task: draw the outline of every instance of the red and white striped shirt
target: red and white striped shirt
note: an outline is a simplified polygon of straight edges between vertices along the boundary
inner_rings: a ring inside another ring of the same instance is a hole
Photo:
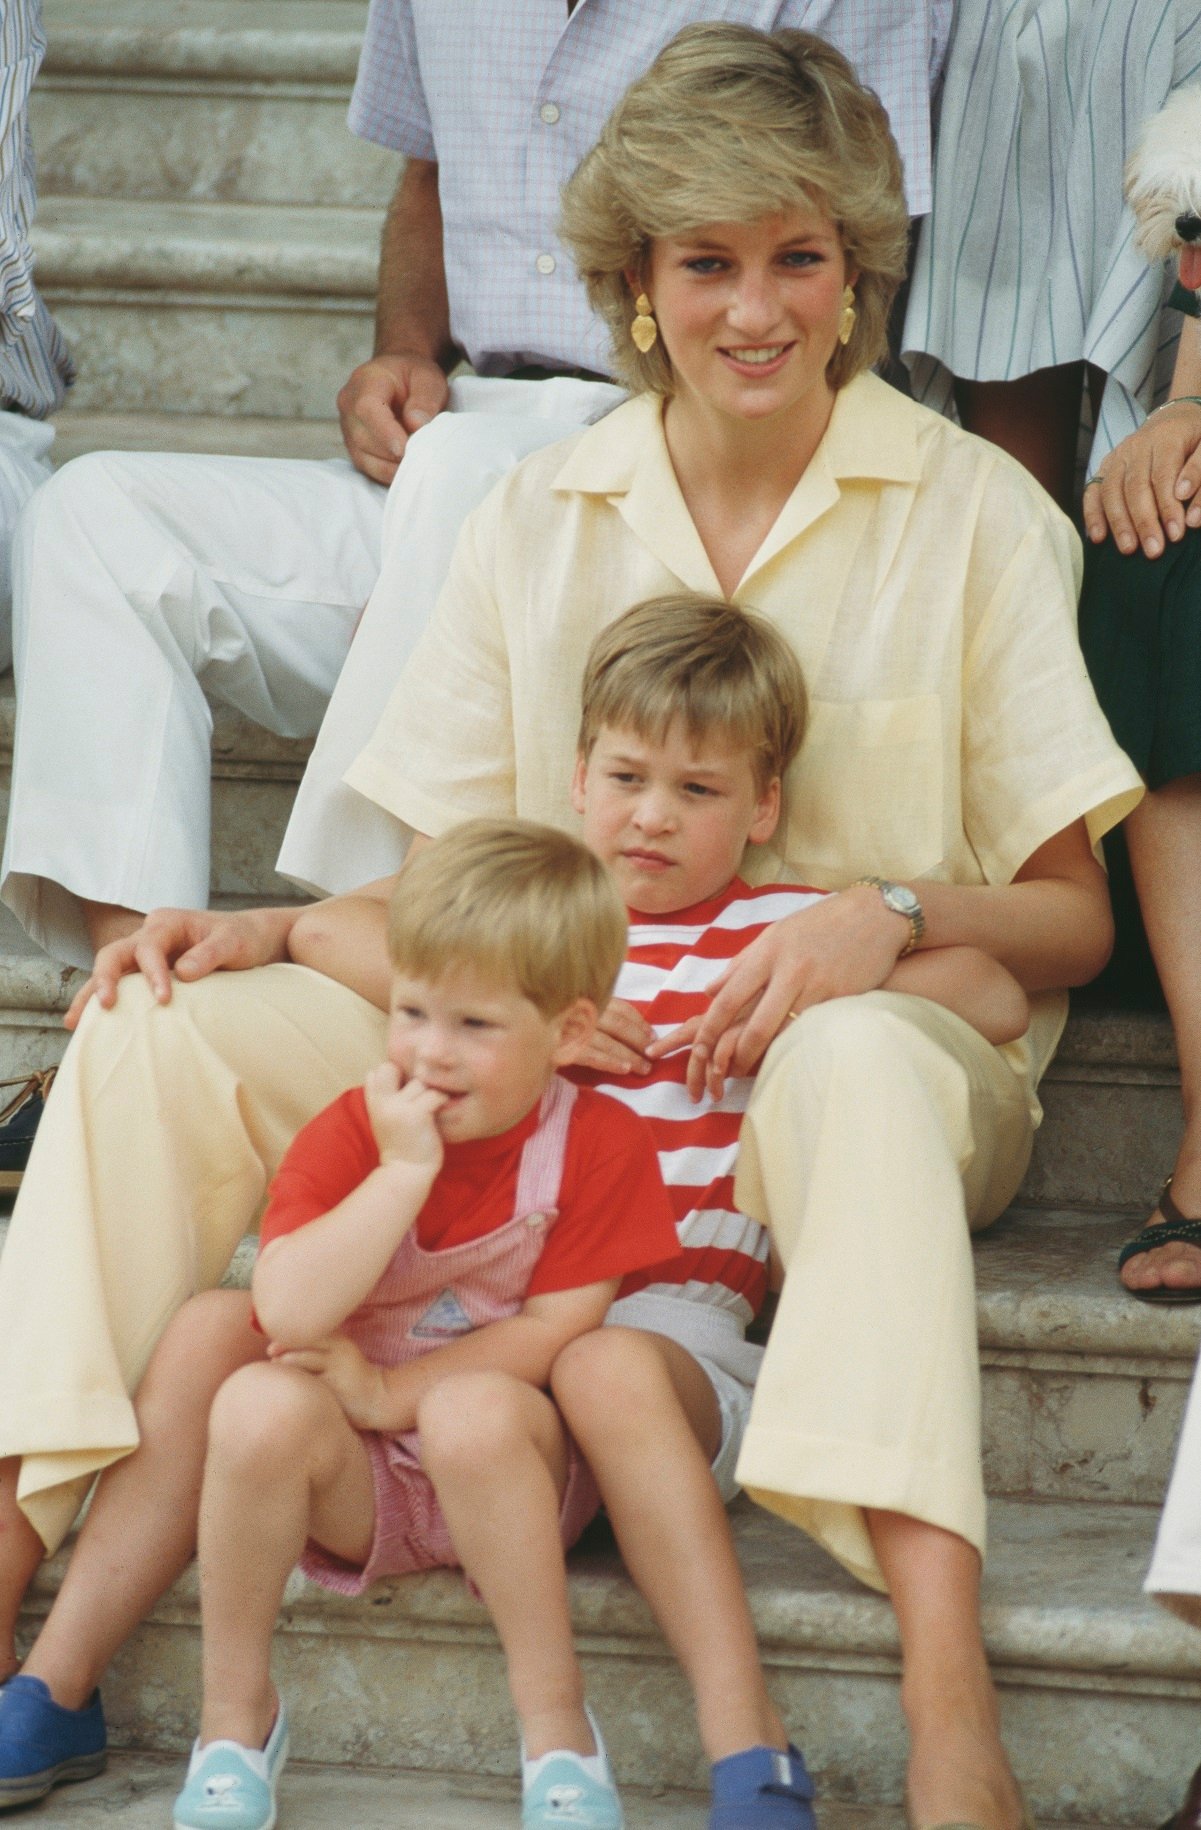
[[[625,1103],[649,1123],[673,1210],[680,1249],[676,1256],[625,1278],[617,1302],[638,1293],[704,1305],[736,1323],[740,1337],[760,1307],[767,1290],[768,1241],[764,1228],[733,1207],[733,1182],[741,1121],[754,1083],[750,1076],[727,1080],[721,1100],[692,1101],[684,1084],[689,1050],[683,1049],[656,1063],[649,1075],[607,1079],[602,1072],[573,1070],[570,1075]],[[772,923],[814,904],[824,892],[776,884],[753,889],[737,877],[718,898],[659,918],[631,912],[627,960],[618,977],[615,995],[636,1007],[659,1036],[708,1009],[708,989],[730,962]]]

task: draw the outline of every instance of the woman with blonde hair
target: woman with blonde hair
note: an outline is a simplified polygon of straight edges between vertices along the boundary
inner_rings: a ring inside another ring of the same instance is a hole
[[[435,835],[472,813],[517,813],[574,829],[570,792],[580,678],[592,638],[635,600],[692,590],[756,607],[795,647],[811,691],[810,735],[789,772],[776,852],[747,861],[755,880],[787,878],[840,892],[775,925],[738,956],[691,1041],[694,1085],[763,1064],[744,1130],[736,1202],[769,1225],[787,1275],[738,1472],[753,1497],[806,1529],[860,1579],[889,1592],[900,1624],[913,1822],[1017,1830],[1024,1812],[1000,1737],[978,1613],[985,1526],[970,1230],[996,1218],[1021,1181],[1038,1112],[1036,1085],[1063,1025],[1065,987],[1094,975],[1111,944],[1106,889],[1091,846],[1142,791],[1097,708],[1074,638],[1076,536],[1021,468],[871,376],[904,260],[906,221],[899,160],[882,109],[837,52],[812,35],[709,24],[683,31],[625,96],[565,193],[564,230],[635,397],[574,437],[525,459],[467,521],[434,620],[402,672],[383,722],[347,778],[412,834]],[[12,1498],[19,1455],[22,1506],[48,1543],[64,1528],[83,1476],[132,1446],[123,1393],[157,1317],[181,1300],[194,1264],[211,1278],[252,1214],[282,1133],[330,1099],[330,1080],[368,1048],[364,1003],[384,997],[383,884],[308,909],[240,914],[161,912],[100,955],[20,1201],[20,1233],[41,1247],[0,1268],[0,1387],[6,1394],[0,1522],[10,1530],[0,1583],[18,1587],[23,1527]],[[904,952],[963,941],[994,955],[1033,995],[1029,1036],[998,1050],[948,1011],[879,988]],[[101,1367],[105,1401],[73,1404],[40,1342],[52,1296],[43,1263],[68,1264],[85,1249],[106,1264],[136,1249],[141,1313],[72,1316],[75,1366]],[[580,1352],[555,1394],[579,1441],[624,1419],[597,1415],[599,1385]],[[619,1007],[596,1064],[636,1072],[654,1039]],[[674,818],[666,801],[640,846],[670,869]],[[186,1075],[187,1101],[163,1098]],[[689,799],[719,791],[687,779]]]

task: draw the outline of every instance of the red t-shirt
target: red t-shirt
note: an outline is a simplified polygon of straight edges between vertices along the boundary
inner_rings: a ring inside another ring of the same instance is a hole
[[[615,1278],[654,1264],[676,1249],[675,1227],[650,1130],[645,1121],[605,1094],[580,1088],[570,1119],[558,1211],[526,1292],[528,1296],[582,1287]],[[379,1165],[379,1153],[371,1130],[362,1088],[350,1089],[297,1133],[272,1183],[260,1231],[260,1248],[332,1210]],[[446,1145],[444,1162],[416,1222],[418,1243],[427,1251],[452,1247],[495,1231],[513,1217],[522,1148],[537,1126],[538,1106],[514,1127],[495,1137]]]

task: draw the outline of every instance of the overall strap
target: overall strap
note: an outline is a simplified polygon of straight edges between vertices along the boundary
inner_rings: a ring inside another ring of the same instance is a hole
[[[518,1172],[514,1216],[521,1217],[537,1213],[549,1216],[557,1212],[568,1132],[578,1089],[560,1075],[554,1074],[541,1101],[538,1126],[524,1146]]]

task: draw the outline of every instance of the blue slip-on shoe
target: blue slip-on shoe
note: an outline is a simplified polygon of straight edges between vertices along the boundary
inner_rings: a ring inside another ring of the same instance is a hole
[[[604,1744],[591,1710],[585,1709],[596,1743],[596,1754],[586,1757],[569,1750],[552,1751],[534,1760],[527,1760],[522,1748],[522,1830],[624,1830],[624,1816]]]
[[[276,1788],[288,1753],[288,1730],[285,1710],[281,1699],[274,1726],[263,1749],[250,1748],[231,1740],[216,1740],[202,1747],[194,1744],[184,1787],[174,1802],[174,1830],[273,1830],[277,1817]]]
[[[0,1689],[0,1810],[26,1804],[44,1797],[56,1785],[93,1778],[104,1769],[107,1759],[107,1739],[103,1711],[98,1690],[83,1709],[70,1709],[56,1703],[43,1680],[17,1672]]]
[[[813,1807],[814,1787],[800,1752],[790,1745],[786,1753],[766,1747],[756,1747],[716,1762],[711,1769],[712,1801],[708,1830],[817,1830]]]

